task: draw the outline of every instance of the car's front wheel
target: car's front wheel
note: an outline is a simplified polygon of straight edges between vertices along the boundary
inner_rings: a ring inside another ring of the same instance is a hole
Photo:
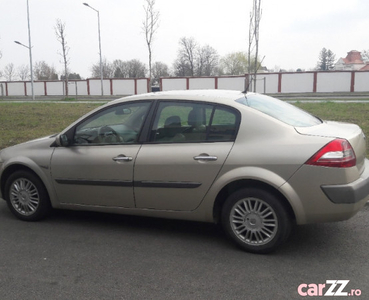
[[[268,253],[276,249],[280,244],[286,240],[290,232],[291,226],[291,220],[289,215],[284,206],[275,195],[265,190],[254,188],[245,188],[235,192],[229,196],[224,205],[222,211],[222,224],[225,231],[229,237],[245,250],[254,253]]]
[[[51,207],[47,192],[42,182],[37,176],[30,172],[21,170],[23,171],[18,171],[9,176],[5,186],[5,196],[8,206],[13,214],[19,219],[29,221],[35,221],[45,218],[50,211]]]

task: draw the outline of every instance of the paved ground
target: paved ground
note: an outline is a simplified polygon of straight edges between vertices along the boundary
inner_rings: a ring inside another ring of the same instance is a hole
[[[363,299],[369,299],[369,269],[368,254],[369,204],[351,220],[337,223],[304,226],[296,228],[288,242],[272,255],[256,255],[243,252],[227,241],[217,226],[207,224],[79,212],[60,211],[45,221],[34,223],[23,222],[15,219],[7,209],[5,202],[0,201],[0,296],[1,300],[20,299],[224,299],[304,299],[296,292],[300,284],[325,284],[327,280],[351,280],[344,291],[360,290]],[[324,291],[328,291],[329,283]]]

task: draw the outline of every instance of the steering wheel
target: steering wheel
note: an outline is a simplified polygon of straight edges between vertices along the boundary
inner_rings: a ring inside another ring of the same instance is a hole
[[[105,143],[109,144],[114,143],[124,142],[123,138],[112,128],[111,127],[106,125],[106,126],[101,127],[99,130],[99,139],[100,143]]]

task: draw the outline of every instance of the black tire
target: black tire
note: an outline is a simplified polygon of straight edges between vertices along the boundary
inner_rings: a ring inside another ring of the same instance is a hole
[[[10,175],[5,184],[5,199],[11,212],[19,219],[27,221],[37,221],[43,219],[49,214],[51,207],[48,194],[41,180],[31,172],[21,170],[23,171],[17,171]]]
[[[235,192],[228,197],[222,209],[221,221],[224,229],[229,238],[235,242],[243,249],[249,252],[262,254],[269,253],[273,251],[288,238],[291,230],[291,219],[286,209],[276,196],[267,191],[256,188],[245,188]]]

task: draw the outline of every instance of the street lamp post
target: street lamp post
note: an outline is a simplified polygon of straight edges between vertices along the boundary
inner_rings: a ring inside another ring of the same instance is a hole
[[[100,25],[100,20],[99,11],[92,7],[87,3],[84,3],[82,4],[92,9],[97,12],[98,20],[98,28],[99,46],[99,50],[100,62],[100,66],[101,84],[101,93],[102,97],[104,95],[103,88],[103,71],[102,60],[101,43]]]
[[[29,49],[30,66],[31,80],[32,99],[33,100],[35,100],[34,89],[34,82],[32,57],[32,50],[30,25],[29,8],[29,4],[28,0],[27,1],[27,11],[28,27],[29,45],[30,46],[27,46],[23,44],[18,41],[14,41],[15,43],[25,47]]]

